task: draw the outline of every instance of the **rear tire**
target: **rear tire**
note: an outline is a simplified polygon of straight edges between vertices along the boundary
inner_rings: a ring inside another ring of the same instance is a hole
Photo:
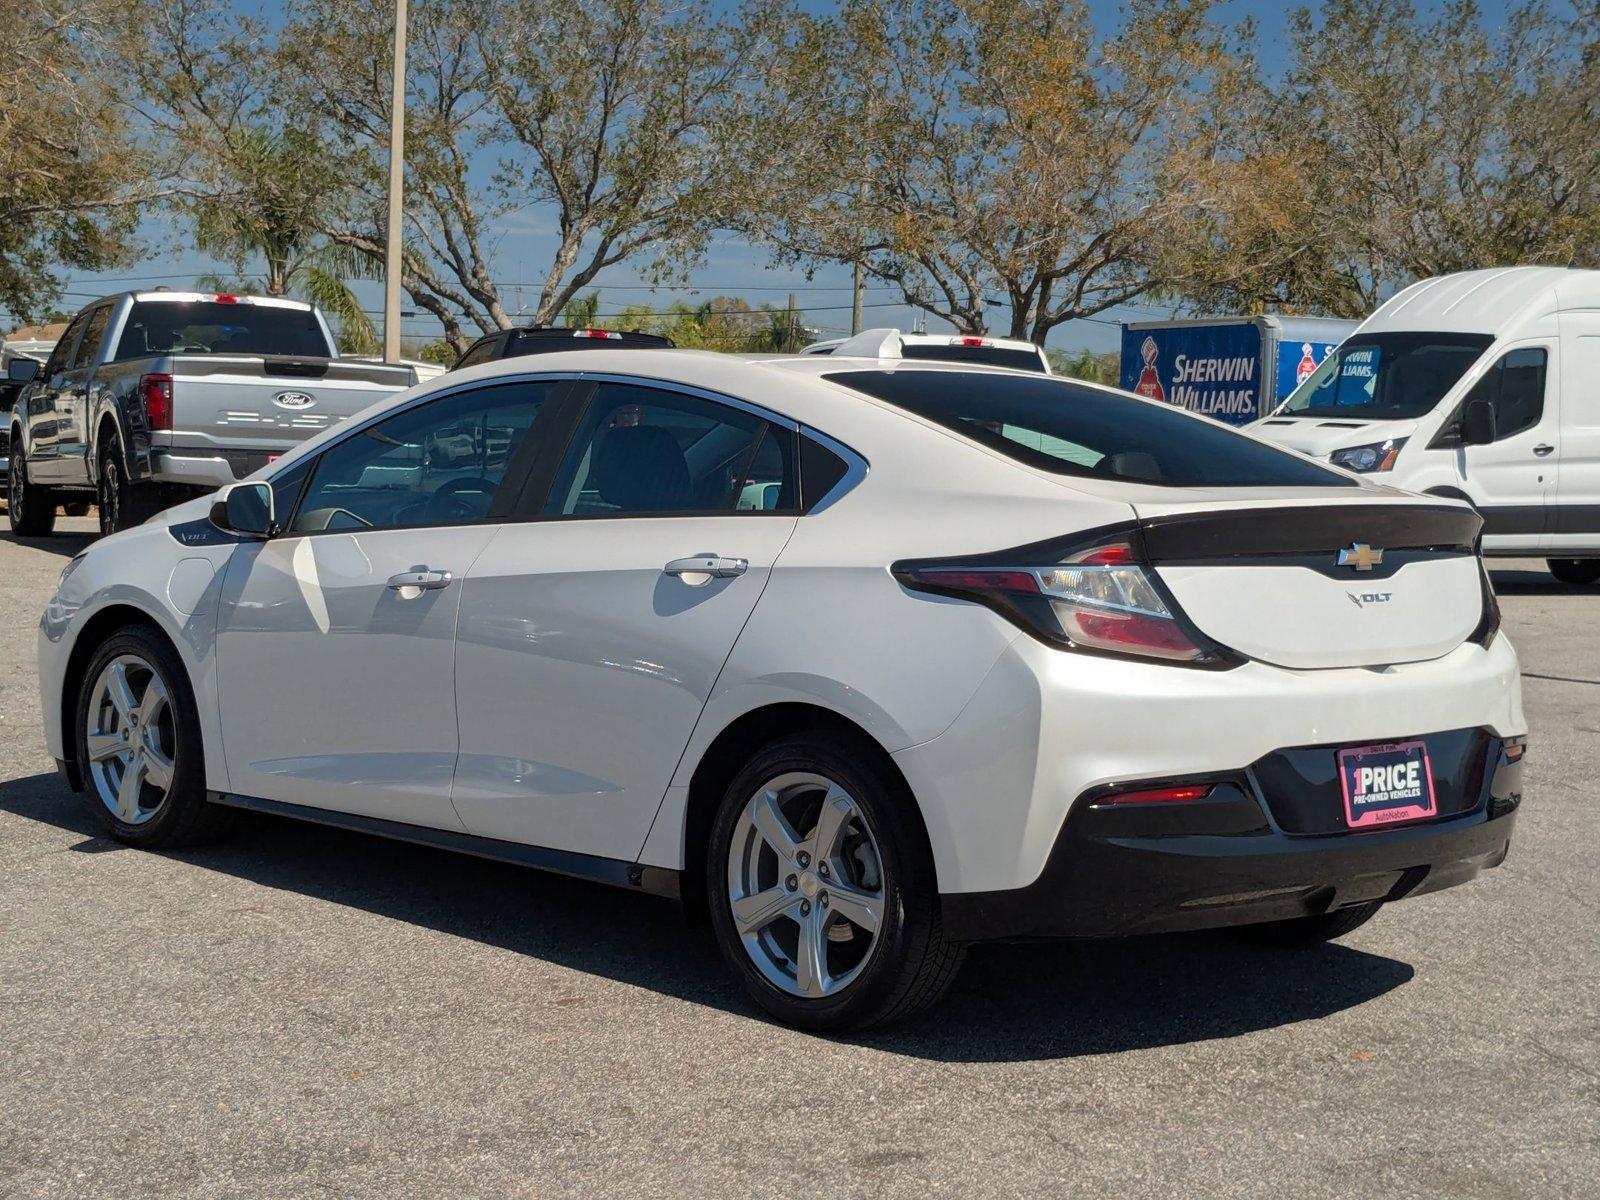
[[[29,482],[26,471],[26,459],[18,438],[13,437],[9,454],[8,513],[11,531],[18,537],[46,537],[53,532],[56,519],[56,498],[52,492]]]
[[[1336,939],[1367,923],[1382,907],[1382,900],[1354,905],[1317,915],[1236,927],[1228,931],[1237,939],[1261,945],[1284,947],[1304,946]]]
[[[195,844],[212,838],[231,822],[231,811],[206,801],[203,748],[196,706],[183,664],[166,640],[149,627],[134,624],[110,636],[95,650],[84,673],[74,710],[75,754],[85,785],[84,796],[93,819],[111,838],[148,849],[166,849]]]
[[[1600,558],[1580,559],[1553,559],[1547,559],[1547,565],[1553,577],[1562,583],[1578,586],[1590,585],[1600,580]]]
[[[712,925],[725,960],[751,996],[778,1020],[811,1031],[836,1032],[881,1026],[904,1018],[934,1003],[951,986],[965,948],[944,938],[931,850],[913,798],[880,750],[858,738],[815,732],[787,737],[760,750],[729,785],[713,822],[706,860],[706,889]],[[788,841],[787,855],[776,847]]]

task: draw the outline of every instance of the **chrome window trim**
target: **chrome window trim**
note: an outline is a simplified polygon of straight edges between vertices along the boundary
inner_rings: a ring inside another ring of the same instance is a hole
[[[800,423],[793,419],[743,399],[696,386],[653,377],[611,372],[578,372],[577,377],[584,381],[598,384],[616,383],[678,393],[726,406],[752,415],[793,432],[800,431]]]

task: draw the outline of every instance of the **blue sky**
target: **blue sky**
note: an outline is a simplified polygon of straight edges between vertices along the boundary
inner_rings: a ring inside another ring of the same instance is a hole
[[[774,268],[764,250],[726,237],[712,244],[703,264],[693,272],[688,286],[652,290],[638,270],[624,266],[606,271],[600,280],[602,314],[632,303],[663,304],[679,298],[697,302],[715,295],[739,296],[754,304],[783,305],[792,289],[808,324],[831,333],[848,331],[850,315],[850,274],[848,268],[822,268],[809,279],[801,272]],[[122,271],[69,276],[62,308],[75,309],[98,295],[132,286],[186,286],[203,272],[229,273],[229,269],[183,248],[184,231],[153,220],[146,230],[153,251],[142,263]],[[504,223],[495,252],[495,274],[508,310],[536,303],[536,285],[555,244],[536,210],[514,215]],[[1048,340],[1052,348],[1110,350],[1117,346],[1119,321],[1166,316],[1168,311],[1152,306],[1132,306],[1057,328]],[[1243,0],[1225,0],[1217,6],[1224,21],[1254,18],[1265,62],[1270,70],[1275,55],[1281,58],[1287,14],[1294,6]],[[896,290],[882,285],[868,285],[865,324],[913,327],[916,312],[895,301]],[[1093,0],[1096,22],[1106,31],[1114,30],[1123,6],[1110,0]],[[406,337],[427,338],[437,334],[437,324],[420,314],[404,321]],[[378,284],[357,284],[364,306],[377,311],[381,306],[381,290]],[[1504,16],[1504,0],[1485,0],[1485,19],[1492,25]],[[271,13],[282,7],[242,1],[238,7]],[[809,0],[808,6],[821,11],[832,6],[823,0]],[[942,328],[939,322],[929,319],[929,328]],[[1418,7],[1437,7],[1425,0]]]

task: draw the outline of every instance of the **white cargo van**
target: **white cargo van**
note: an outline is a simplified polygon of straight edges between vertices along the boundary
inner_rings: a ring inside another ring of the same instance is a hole
[[[1467,499],[1483,514],[1485,555],[1545,557],[1558,580],[1582,585],[1600,580],[1600,270],[1518,267],[1467,272],[1418,282],[1379,307],[1280,407],[1248,428],[1258,436],[1407,490]]]

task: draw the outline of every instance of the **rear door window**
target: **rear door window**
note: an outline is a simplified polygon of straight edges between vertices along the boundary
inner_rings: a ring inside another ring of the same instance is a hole
[[[1057,474],[1102,478],[1175,487],[1358,487],[1358,482],[1293,453],[1278,449],[1222,425],[1155,402],[1082,386],[1050,376],[1030,377],[915,369],[841,372],[825,378],[921,416],[1023,464]]]
[[[93,309],[83,335],[74,353],[69,369],[75,370],[88,367],[92,362],[101,342],[112,311],[112,305],[104,304]]]
[[[623,517],[660,514],[699,515],[797,511],[795,434],[752,413],[696,396],[649,387],[610,383],[600,385],[586,408],[546,501],[545,515],[561,517]]]

